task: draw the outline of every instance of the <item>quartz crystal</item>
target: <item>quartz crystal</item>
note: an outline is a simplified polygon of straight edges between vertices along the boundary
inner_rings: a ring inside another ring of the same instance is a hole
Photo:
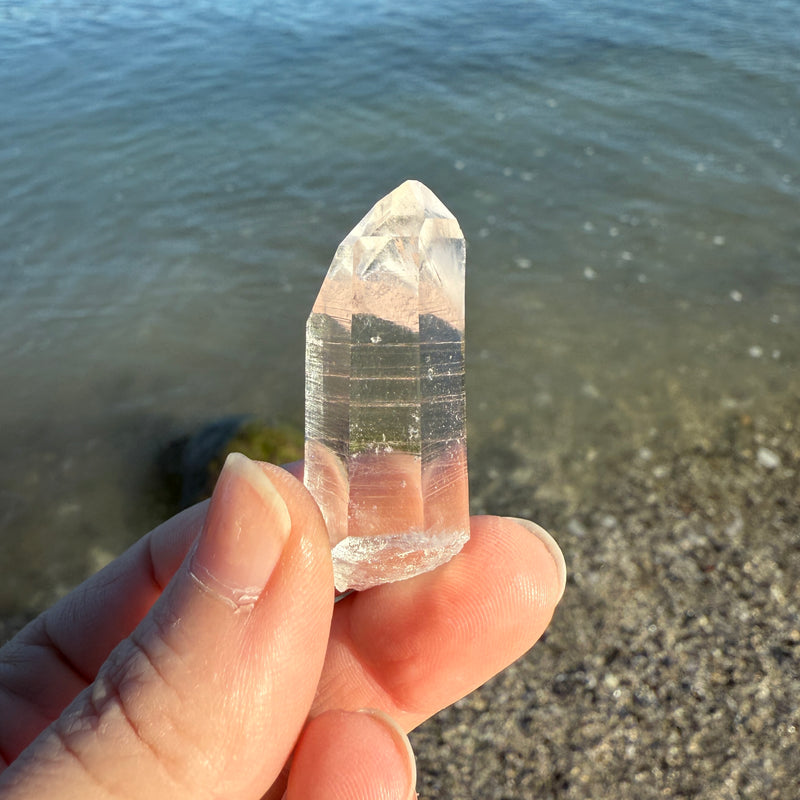
[[[339,246],[306,325],[306,416],[305,483],[322,511],[331,541],[336,589],[360,589],[424,573],[447,561],[461,549],[469,536],[464,377],[464,286],[465,242],[456,219],[431,191],[418,181],[407,181],[377,203]]]

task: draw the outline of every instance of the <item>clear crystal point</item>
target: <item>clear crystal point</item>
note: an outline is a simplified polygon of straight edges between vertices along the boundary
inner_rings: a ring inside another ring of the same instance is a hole
[[[376,204],[338,247],[306,326],[306,413],[305,483],[323,513],[331,541],[336,589],[360,589],[417,575],[441,565],[458,552],[469,537],[464,378],[464,239],[456,219],[426,185],[408,180]]]

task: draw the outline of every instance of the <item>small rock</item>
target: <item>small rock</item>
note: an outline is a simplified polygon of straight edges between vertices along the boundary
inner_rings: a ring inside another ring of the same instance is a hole
[[[585,396],[594,399],[600,398],[600,392],[597,387],[590,383],[585,383],[581,388],[581,393]]]
[[[289,425],[269,425],[257,419],[245,416],[232,416],[212,421],[192,434],[171,442],[162,452],[159,459],[159,468],[170,495],[178,495],[178,508],[184,508],[210,496],[217,478],[227,455],[231,452],[240,452],[251,458],[280,464],[294,461],[303,458],[303,432]]]
[[[573,517],[569,519],[566,527],[567,531],[571,536],[580,537],[586,536],[587,532],[586,528],[579,519]]]
[[[781,460],[778,454],[766,447],[759,447],[757,454],[757,460],[760,465],[769,470],[775,469],[781,465]]]

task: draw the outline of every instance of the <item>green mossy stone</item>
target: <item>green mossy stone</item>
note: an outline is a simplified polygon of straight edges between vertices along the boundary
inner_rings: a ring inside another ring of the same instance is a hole
[[[182,437],[168,444],[161,454],[159,460],[160,481],[169,507],[185,508],[210,496],[226,458],[232,452],[240,452],[252,459],[266,461],[279,465],[303,459],[304,437],[302,430],[290,424],[270,424],[251,417],[235,416],[212,421],[191,434]]]
[[[304,446],[303,432],[289,425],[270,426],[260,422],[251,420],[245,422],[225,444],[217,458],[213,459],[209,465],[209,471],[215,482],[228,455],[232,452],[239,452],[254,460],[264,461],[279,465],[289,463],[303,458]]]

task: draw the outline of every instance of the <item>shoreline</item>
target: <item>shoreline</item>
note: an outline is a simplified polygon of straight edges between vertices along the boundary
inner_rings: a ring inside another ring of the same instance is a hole
[[[427,798],[606,797],[611,785],[617,798],[678,797],[787,797],[796,785],[795,743],[800,722],[794,691],[800,676],[800,598],[800,551],[796,542],[800,516],[800,396],[788,392],[779,407],[754,416],[742,410],[728,410],[682,436],[662,436],[645,448],[632,446],[575,463],[513,447],[480,445],[471,456],[474,511],[531,516],[555,534],[568,562],[566,594],[544,639],[529,653],[488,684],[418,728],[411,736],[419,764],[419,790]],[[0,621],[0,634],[9,634],[32,615],[25,612]]]
[[[666,440],[647,454],[635,449],[613,469],[606,467],[593,475],[594,490],[583,489],[583,511],[547,492],[528,501],[535,518],[557,536],[569,566],[567,590],[549,630],[533,650],[488,684],[417,729],[411,738],[419,758],[420,794],[429,798],[604,797],[784,798],[797,789],[796,744],[800,720],[795,691],[800,675],[800,550],[796,541],[800,524],[800,396],[792,398],[777,417],[729,415],[709,425],[693,447]],[[517,515],[525,486],[495,483],[491,512]]]

